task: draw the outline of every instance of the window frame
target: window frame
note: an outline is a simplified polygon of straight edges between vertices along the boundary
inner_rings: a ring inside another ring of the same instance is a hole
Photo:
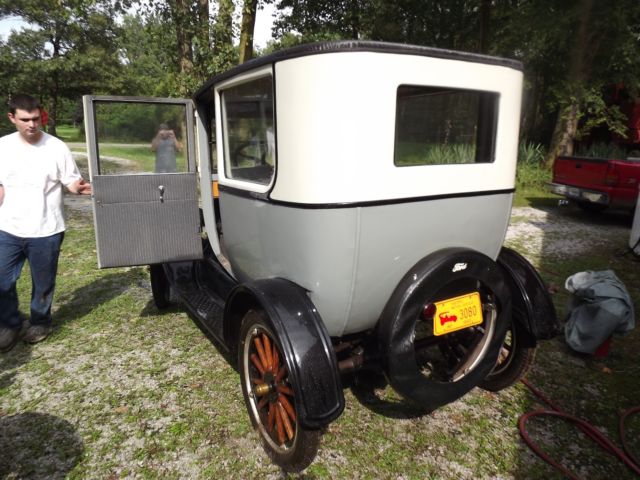
[[[496,91],[434,85],[401,84],[396,87],[396,105],[395,110],[393,164],[396,168],[414,167],[428,167],[462,165],[472,165],[493,164],[496,160],[496,154],[498,127],[498,121],[500,105],[500,92]],[[399,94],[401,88],[412,88],[437,91],[439,88],[442,92],[479,93],[478,100],[479,105],[477,113],[478,117],[474,160],[470,162],[440,163],[423,163],[407,164],[398,162],[399,129],[400,125],[398,121],[399,111]],[[485,155],[487,159],[486,161],[478,161],[479,157]],[[483,101],[491,104],[483,107]]]
[[[271,190],[275,181],[277,170],[277,144],[275,76],[272,65],[270,65],[224,81],[215,87],[216,97],[215,105],[217,124],[217,145],[218,160],[217,171],[220,184],[251,191],[258,193],[266,193]],[[223,93],[231,88],[246,84],[270,76],[272,85],[273,117],[274,141],[275,145],[273,163],[273,170],[269,184],[260,183],[240,178],[235,178],[227,176],[227,168],[231,168],[231,152],[229,152],[229,131],[226,120],[227,118]]]

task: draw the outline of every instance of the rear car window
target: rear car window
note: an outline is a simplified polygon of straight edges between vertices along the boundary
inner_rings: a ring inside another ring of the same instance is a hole
[[[493,92],[466,90],[443,87],[402,85],[397,89],[394,161],[396,166],[490,163],[494,161],[497,111],[498,107],[499,95]]]

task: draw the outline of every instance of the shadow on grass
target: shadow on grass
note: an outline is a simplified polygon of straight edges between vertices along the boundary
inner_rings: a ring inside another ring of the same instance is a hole
[[[31,358],[31,346],[19,341],[17,345],[9,352],[0,354],[0,390],[8,387],[13,384],[15,377],[17,368],[21,365],[28,363]]]
[[[54,316],[54,323],[61,323],[73,321],[88,314],[96,308],[105,303],[122,294],[126,291],[131,288],[131,284],[135,281],[129,273],[125,272],[118,272],[100,276],[90,283],[83,286],[77,289],[69,296],[62,298],[58,301],[60,305]]]
[[[80,460],[84,451],[83,441],[70,423],[56,416],[33,412],[28,412],[9,416],[0,417],[0,478],[59,479],[64,479]]]
[[[365,370],[353,375],[343,378],[344,386],[349,388],[360,404],[371,411],[379,415],[390,418],[399,419],[409,419],[422,417],[432,412],[407,402],[394,393],[382,373]]]

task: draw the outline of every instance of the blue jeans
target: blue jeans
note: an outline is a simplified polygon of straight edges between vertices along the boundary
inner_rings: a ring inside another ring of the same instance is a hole
[[[18,311],[18,297],[16,287],[24,263],[27,259],[31,268],[32,287],[30,311],[31,315],[31,324],[51,326],[51,311],[60,249],[64,236],[64,232],[41,238],[27,238],[17,237],[0,230],[0,327],[17,328],[22,324]]]

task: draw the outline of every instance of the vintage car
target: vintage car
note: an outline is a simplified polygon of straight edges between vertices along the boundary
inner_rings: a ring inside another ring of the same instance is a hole
[[[192,100],[88,96],[84,100],[99,268],[150,264],[152,296],[160,309],[177,300],[228,358],[236,359],[248,414],[272,460],[286,471],[301,471],[314,460],[323,429],[343,412],[345,377],[379,372],[406,400],[427,412],[457,399],[477,386],[496,391],[517,381],[530,366],[538,340],[555,335],[555,313],[543,282],[526,259],[502,246],[509,220],[514,190],[522,82],[522,64],[512,60],[406,45],[356,41],[303,45],[247,62],[206,82]],[[153,160],[162,148],[175,165],[159,171]],[[174,132],[172,140],[161,147],[155,130]]]

